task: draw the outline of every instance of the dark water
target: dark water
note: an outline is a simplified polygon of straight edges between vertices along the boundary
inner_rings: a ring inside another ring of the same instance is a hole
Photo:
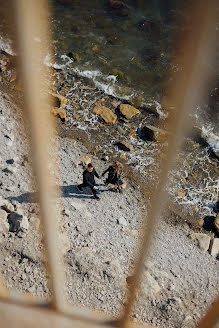
[[[185,1],[164,1],[153,1],[149,3],[145,1],[129,1],[125,2],[124,8],[115,8],[110,5],[110,0],[75,1],[55,0],[52,3],[55,46],[57,61],[63,53],[74,58],[73,67],[77,66],[78,70],[82,71],[86,71],[88,76],[96,81],[95,85],[108,93],[114,93],[122,97],[126,97],[134,94],[143,94],[145,98],[156,97],[159,99],[163,92],[163,80],[167,72],[171,66],[171,60],[174,52],[173,47],[173,41],[175,34],[179,29],[179,22],[183,14],[179,10]],[[114,86],[114,82],[112,75],[116,75],[116,86]],[[102,74],[97,76],[97,72],[101,72]],[[89,75],[87,71],[91,71]]]

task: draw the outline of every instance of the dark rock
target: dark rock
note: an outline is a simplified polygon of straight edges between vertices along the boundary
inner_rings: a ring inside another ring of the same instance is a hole
[[[142,140],[147,141],[156,141],[155,135],[154,131],[145,126],[142,128],[138,128],[137,131],[138,135]]]
[[[135,148],[133,146],[124,141],[120,142],[119,142],[115,144],[120,150],[127,151],[131,151]]]
[[[14,159],[10,159],[5,161],[7,162],[5,163],[10,164],[14,164]]]
[[[130,10],[133,10],[133,8],[125,3],[121,1],[115,0],[110,0],[109,3],[110,7],[114,10],[116,14],[123,16],[128,16],[130,12]]]
[[[13,212],[8,215],[8,221],[10,226],[10,230],[11,232],[15,232],[19,230],[20,228],[20,226],[23,216],[17,213]]]

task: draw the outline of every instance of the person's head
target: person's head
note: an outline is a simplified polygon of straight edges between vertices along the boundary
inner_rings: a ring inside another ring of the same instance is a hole
[[[94,167],[93,166],[90,162],[87,166],[87,170],[90,172],[92,172]]]
[[[118,161],[114,161],[113,163],[113,167],[116,169],[117,173],[121,173],[123,165],[119,162]]]

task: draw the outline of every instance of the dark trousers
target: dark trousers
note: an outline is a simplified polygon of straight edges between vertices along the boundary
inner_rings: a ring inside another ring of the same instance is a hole
[[[90,187],[91,190],[94,196],[96,196],[96,190],[93,189],[93,188],[86,184],[83,183],[77,186],[80,188],[86,187]]]

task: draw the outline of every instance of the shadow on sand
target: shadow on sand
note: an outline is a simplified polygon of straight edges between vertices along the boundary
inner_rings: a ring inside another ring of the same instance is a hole
[[[59,187],[61,188],[62,197],[67,198],[86,199],[92,199],[93,197],[92,193],[89,187],[83,188],[83,190],[81,193],[78,189],[76,183],[75,185],[63,186]],[[37,192],[27,192],[15,197],[8,197],[8,199],[12,201],[13,200],[17,201],[20,203],[38,203],[39,201],[39,196]],[[99,194],[103,192],[109,190],[107,189],[98,190],[97,194]]]

